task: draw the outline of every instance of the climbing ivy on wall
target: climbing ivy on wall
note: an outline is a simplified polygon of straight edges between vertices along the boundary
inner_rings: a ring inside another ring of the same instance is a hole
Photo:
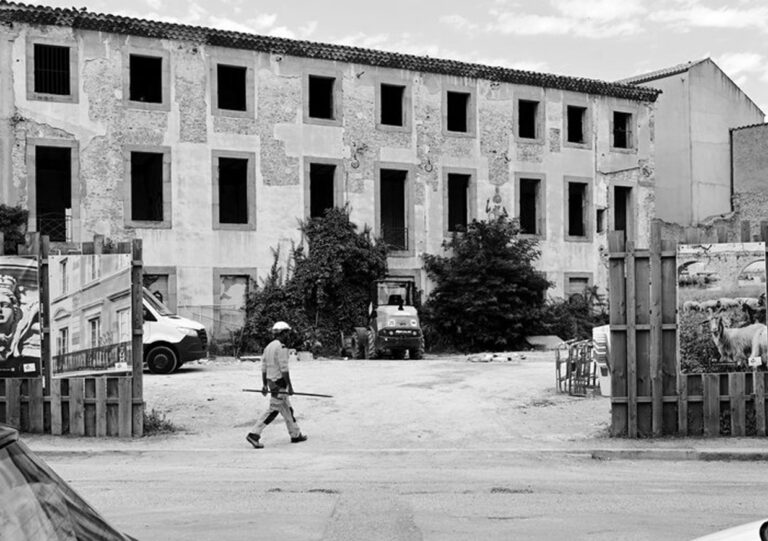
[[[264,347],[270,340],[270,329],[274,321],[285,320],[295,329],[291,346],[326,354],[337,354],[340,346],[341,332],[348,333],[356,326],[365,326],[367,314],[371,281],[385,277],[387,270],[387,252],[385,244],[376,241],[367,227],[361,231],[350,220],[348,207],[327,209],[323,217],[306,220],[299,225],[305,242],[292,249],[286,269],[279,265],[279,251],[274,251],[275,260],[268,276],[250,297],[246,306],[247,314],[244,342],[249,349],[257,350]]]

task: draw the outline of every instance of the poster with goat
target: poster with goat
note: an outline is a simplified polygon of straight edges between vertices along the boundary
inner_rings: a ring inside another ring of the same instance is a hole
[[[730,243],[677,245],[677,294],[680,371],[684,373],[699,373],[765,370],[768,363],[768,333],[766,329],[766,251],[764,242]]]

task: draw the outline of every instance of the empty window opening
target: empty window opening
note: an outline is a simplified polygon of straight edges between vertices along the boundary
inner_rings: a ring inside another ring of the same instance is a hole
[[[606,213],[605,209],[596,209],[596,231],[599,233],[605,232],[606,228],[605,219]]]
[[[68,353],[69,347],[69,337],[68,328],[60,328],[57,337],[57,355],[64,355]]]
[[[100,331],[101,327],[100,322],[100,317],[96,317],[88,320],[89,334],[89,348],[95,348],[100,346]]]
[[[538,179],[533,179],[521,178],[519,184],[519,207],[518,211],[521,233],[534,235],[540,233],[538,225],[539,215],[540,185],[541,181]]]
[[[329,77],[314,76],[310,75],[308,84],[309,98],[309,116],[315,118],[332,120],[335,118],[334,111],[334,95],[335,78]]]
[[[468,132],[468,118],[470,94],[465,92],[458,92],[448,91],[446,99],[447,105],[447,130],[455,132]]]
[[[614,230],[628,233],[629,223],[629,214],[631,199],[631,193],[632,189],[629,187],[616,186],[614,189]]]
[[[585,277],[568,277],[566,287],[566,297],[569,299],[586,299],[586,292],[589,287],[589,278]]]
[[[408,250],[406,215],[405,208],[406,196],[405,191],[406,187],[407,171],[398,170],[382,169],[380,173],[380,212],[381,234],[385,243],[393,250]]]
[[[448,231],[459,231],[466,228],[468,219],[468,192],[470,179],[470,175],[464,174],[448,174]]]
[[[217,64],[217,76],[218,108],[224,110],[243,111],[247,111],[247,100],[246,83],[247,67]]]
[[[323,217],[326,210],[334,207],[335,177],[336,166],[332,164],[324,164],[312,163],[310,166],[310,218]]]
[[[153,103],[162,103],[162,58],[149,56],[135,55],[130,55],[129,66],[130,71],[129,76],[130,85],[129,88],[129,100],[138,102]]]
[[[585,209],[586,205],[587,185],[583,183],[579,183],[569,182],[568,187],[568,236],[575,237],[582,237],[586,236],[586,227],[585,220],[586,216]]]
[[[614,111],[613,116],[613,146],[616,148],[631,148],[632,144],[632,140],[631,123],[632,117],[631,113],[627,113]]]
[[[131,152],[131,220],[140,221],[163,221],[163,153]]]
[[[40,93],[60,95],[70,95],[70,47],[35,44],[34,49],[34,86],[35,92]]]
[[[226,224],[248,224],[248,159],[226,158],[221,157],[218,161],[219,189],[219,223]]]
[[[37,146],[35,150],[36,194],[36,212],[37,230],[42,235],[47,235],[51,241],[66,241],[71,227],[71,184],[72,180],[71,149],[67,147],[53,147]]]
[[[586,107],[571,106],[567,106],[567,141],[573,143],[585,143],[584,127],[586,114]]]
[[[527,100],[519,100],[518,107],[518,137],[535,139],[537,136],[537,119],[539,102]]]
[[[405,86],[386,84],[381,84],[380,90],[381,116],[380,121],[382,125],[400,126],[404,126],[403,103],[404,100]]]

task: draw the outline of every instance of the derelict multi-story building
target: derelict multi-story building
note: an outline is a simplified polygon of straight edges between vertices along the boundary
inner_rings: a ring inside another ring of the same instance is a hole
[[[421,255],[441,252],[441,243],[458,226],[502,212],[519,219],[524,233],[541,239],[540,268],[554,284],[553,297],[582,291],[585,285],[606,286],[606,232],[619,229],[644,246],[654,209],[653,133],[655,89],[335,45],[315,43],[0,1],[0,198],[30,209],[29,228],[60,240],[87,241],[96,233],[115,239],[142,238],[145,270],[173,309],[209,324],[213,321],[236,326],[249,280],[267,272],[273,260],[273,247],[287,254],[291,242],[299,239],[298,220],[317,215],[330,205],[349,205],[354,222],[369,226],[390,245],[389,266],[393,274],[413,276],[428,291]]]

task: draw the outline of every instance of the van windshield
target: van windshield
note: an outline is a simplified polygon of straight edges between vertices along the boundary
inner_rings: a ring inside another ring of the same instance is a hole
[[[144,288],[144,300],[158,313],[163,316],[169,316],[174,314],[171,310],[156,298],[148,289]]]

